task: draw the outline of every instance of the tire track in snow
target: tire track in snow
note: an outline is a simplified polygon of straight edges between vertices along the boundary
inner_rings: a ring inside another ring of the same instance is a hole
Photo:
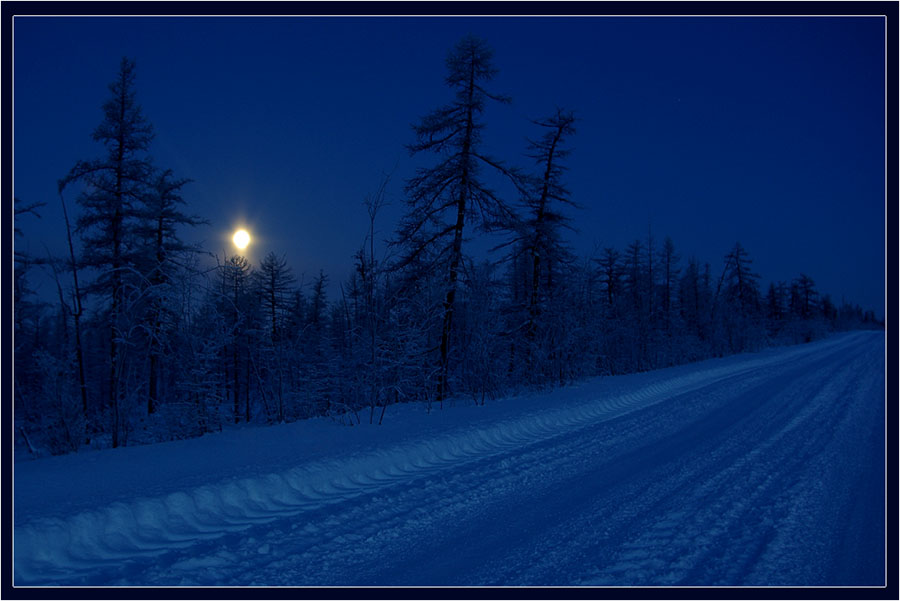
[[[603,565],[610,573],[604,572],[588,581],[597,584],[665,584],[679,579],[677,573],[665,575],[681,565],[689,567],[695,563],[681,551],[660,554],[659,548],[665,549],[666,537],[686,537],[684,548],[690,549],[698,532],[704,533],[703,529],[689,528],[691,506],[705,507],[716,500],[716,479],[723,485],[719,489],[727,491],[730,483],[730,473],[718,478],[714,477],[728,462],[723,463],[721,457],[707,454],[731,438],[737,429],[746,430],[746,422],[740,421],[723,433],[699,441],[692,435],[687,438],[690,444],[681,450],[665,445],[665,433],[654,433],[629,457],[603,463],[597,468],[585,466],[573,480],[593,480],[593,484],[580,496],[569,495],[565,502],[572,506],[582,504],[594,506],[580,513],[592,516],[588,523],[581,519],[558,526],[553,523],[543,534],[532,539],[552,541],[534,548],[525,548],[515,556],[503,556],[485,566],[483,583],[550,584],[565,584],[577,582],[584,565]],[[505,565],[531,564],[529,574],[512,579],[504,578]],[[770,415],[754,417],[758,435],[771,427]],[[709,396],[714,406],[716,397],[736,392],[720,390]],[[753,399],[757,391],[745,385],[745,399]],[[692,416],[686,421],[687,427],[696,429]],[[685,431],[676,431],[677,438],[684,442]],[[730,459],[742,456],[740,446]],[[641,533],[645,533],[646,541],[635,540]],[[727,413],[734,418],[733,407]],[[567,567],[576,571],[567,575]]]
[[[511,511],[511,506],[502,507],[504,501],[530,491],[519,482],[518,490],[503,483],[497,487],[496,482],[521,480],[521,476],[513,476],[490,470],[491,467],[502,468],[505,460],[491,462],[485,467],[478,466],[477,473],[466,478],[455,479],[447,486],[431,486],[431,495],[419,499],[420,504],[432,506],[442,499],[447,501],[446,506],[457,511],[447,511],[440,507],[432,508],[431,522],[426,524],[429,530],[429,548],[422,554],[394,548],[389,553],[382,548],[361,551],[355,548],[317,548],[315,556],[311,558],[316,567],[294,572],[288,581],[299,583],[359,584],[568,584],[573,580],[560,579],[560,563],[551,561],[548,571],[556,580],[526,580],[534,574],[512,574],[502,571],[510,566],[527,566],[533,573],[535,566],[532,557],[511,559],[506,555],[493,562],[478,553],[477,537],[485,535],[476,527],[465,528],[457,539],[437,544],[437,549],[445,549],[449,553],[435,553],[432,545],[434,538],[444,537],[484,508],[479,506],[482,498],[496,497],[497,489],[513,488],[500,502],[500,513]],[[521,473],[539,472],[529,480],[540,482],[549,474],[564,472],[567,464],[582,454],[585,446],[590,447],[592,443],[583,436],[563,448],[559,443],[545,449],[530,448],[524,453],[526,461],[515,463]],[[328,565],[315,559],[319,556],[334,556],[340,557],[340,564],[344,565],[344,574],[355,574],[355,580],[327,580]],[[452,565],[460,580],[439,580],[430,566],[448,563]],[[359,557],[367,553],[372,557],[392,557],[394,565],[403,566],[400,570],[392,570],[389,565],[372,567]],[[276,578],[295,563],[287,560],[267,572],[270,578]],[[473,557],[472,562],[461,565],[453,562],[452,553]],[[414,539],[417,534],[415,528],[402,530],[397,537]],[[509,521],[507,516],[489,513],[487,520]],[[472,572],[472,563],[482,562],[488,565],[480,572]],[[546,521],[553,522],[554,515],[539,516]],[[446,525],[435,533],[435,523]],[[399,507],[407,506],[407,502],[396,502]],[[754,423],[761,424],[767,421],[761,418]],[[648,513],[641,511],[638,515],[645,518]],[[645,428],[649,423],[643,420],[640,425]],[[537,539],[542,535],[532,533],[532,538]],[[391,524],[385,524],[387,530],[395,527]],[[491,547],[493,541],[488,541],[484,546]],[[306,580],[314,573],[317,579]],[[545,454],[549,450],[554,451],[550,457]],[[629,417],[626,425],[634,425]],[[458,495],[452,493],[457,490],[464,491]],[[478,488],[487,489],[481,495]],[[721,396],[725,391],[719,390],[717,396]],[[700,477],[701,482],[708,474]],[[440,493],[447,493],[446,499]],[[342,541],[342,535],[335,540]],[[531,459],[526,456],[533,452]],[[343,521],[349,516],[341,516]],[[583,527],[580,531],[590,530]]]
[[[817,373],[805,374],[775,398],[783,400],[773,411],[758,415],[752,422],[742,423],[744,430],[707,461],[692,461],[695,473],[700,475],[689,488],[673,484],[686,478],[679,474],[669,475],[652,495],[672,500],[646,514],[644,523],[631,526],[630,538],[620,543],[621,552],[615,554],[583,583],[661,585],[684,584],[823,584],[823,579],[809,578],[790,564],[779,571],[768,564],[760,570],[762,557],[774,547],[781,532],[793,522],[788,515],[812,493],[830,494],[816,487],[816,471],[809,466],[815,460],[825,461],[821,452],[829,444],[835,423],[845,418],[847,403],[840,401],[854,395],[859,373],[868,373],[864,359],[858,359],[850,365],[822,365]],[[872,397],[856,395],[855,402],[871,401]],[[794,539],[793,559],[800,556]],[[840,491],[841,483],[835,482],[833,495]],[[786,580],[772,583],[774,574]],[[782,424],[775,432],[770,431],[776,424]],[[755,446],[747,441],[760,440]],[[838,405],[829,411],[828,404]]]
[[[848,340],[826,342],[814,348],[791,349],[779,355],[701,371],[654,383],[637,391],[558,410],[551,409],[497,423],[492,426],[454,432],[433,439],[347,459],[303,465],[283,473],[212,484],[160,498],[135,500],[64,518],[38,519],[15,528],[15,583],[92,581],[92,574],[116,574],[122,565],[134,565],[141,557],[162,555],[180,547],[190,551],[172,553],[181,558],[200,548],[219,548],[219,542],[208,542],[264,524],[283,524],[288,517],[296,524],[305,523],[310,552],[339,547],[357,534],[353,530],[341,530],[340,524],[363,519],[359,507],[375,508],[394,528],[404,520],[378,501],[396,504],[415,503],[434,484],[430,478],[444,474],[446,481],[466,491],[479,484],[463,468],[480,477],[487,475],[502,482],[505,468],[490,467],[488,475],[477,468],[509,454],[517,454],[517,469],[524,472],[548,461],[537,448],[529,464],[522,462],[522,451],[673,398],[729,380],[737,381],[755,372],[760,379],[764,370],[802,364],[843,350]],[[576,444],[558,455],[565,460],[584,446]],[[326,535],[315,523],[322,518],[333,530]],[[345,519],[330,524],[329,513],[343,514]],[[464,499],[452,496],[446,501],[467,505]],[[376,501],[361,503],[353,500],[362,497]],[[377,536],[377,530],[360,535]]]
[[[774,494],[791,489],[795,472],[808,460],[807,453],[797,453],[796,445],[785,444],[784,439],[802,425],[813,427],[809,422],[812,411],[806,406],[797,417],[746,455],[729,449],[718,458],[716,471],[706,468],[715,475],[679,500],[679,504],[634,540],[628,542],[614,564],[605,568],[602,572],[613,581],[646,583],[664,585],[691,583],[701,585],[739,584],[747,566],[753,564],[767,544],[776,525],[783,520],[786,508],[771,503]],[[778,423],[771,415],[757,422],[758,427],[745,431],[744,440],[765,434],[766,423]],[[685,512],[683,507],[700,508],[692,513]],[[806,383],[794,389],[805,389]]]

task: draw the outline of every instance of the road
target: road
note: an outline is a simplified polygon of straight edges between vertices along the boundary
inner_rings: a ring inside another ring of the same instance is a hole
[[[179,540],[171,532],[140,532],[142,544],[80,555],[69,544],[65,563],[51,553],[43,564],[35,545],[24,546],[16,565],[17,584],[46,581],[58,584],[418,586],[525,585],[659,586],[678,585],[798,586],[813,585],[877,586],[884,583],[884,334],[862,332],[757,358],[752,354],[723,368],[681,373],[677,378],[651,378],[610,400],[481,433],[476,443],[449,435],[432,446],[437,450],[363,471],[306,495],[277,493],[278,503],[262,498],[252,507],[209,513],[232,516],[227,528],[209,528],[204,535],[188,519]],[[38,540],[37,530],[22,530],[23,540]]]

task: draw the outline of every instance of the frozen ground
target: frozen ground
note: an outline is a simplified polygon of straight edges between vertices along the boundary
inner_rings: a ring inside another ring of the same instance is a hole
[[[384,426],[345,427],[323,419],[271,428],[246,428],[193,440],[21,462],[15,464],[14,581],[15,585],[880,585],[884,583],[884,334],[861,331],[806,345],[722,359],[643,374],[595,380],[564,390],[427,414],[421,406],[389,407]]]

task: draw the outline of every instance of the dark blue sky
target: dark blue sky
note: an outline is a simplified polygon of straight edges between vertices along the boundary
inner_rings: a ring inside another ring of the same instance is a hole
[[[23,218],[24,246],[33,253],[64,253],[64,232],[55,183],[77,162],[103,153],[91,138],[122,55],[136,59],[138,99],[157,132],[151,153],[158,164],[195,181],[184,190],[191,211],[212,221],[192,235],[213,252],[233,251],[227,238],[238,223],[255,235],[251,261],[271,250],[285,254],[296,275],[308,282],[322,267],[335,285],[351,272],[351,256],[365,236],[368,221],[361,203],[386,171],[393,174],[387,197],[393,203],[379,220],[380,238],[390,237],[401,213],[404,180],[431,157],[409,157],[403,145],[413,141],[411,122],[452,98],[443,81],[445,53],[466,33],[481,35],[493,46],[499,74],[491,89],[512,96],[512,106],[488,106],[486,143],[493,155],[524,167],[525,137],[538,135],[527,120],[551,114],[557,106],[573,109],[580,119],[567,179],[573,198],[585,208],[576,213],[572,246],[585,255],[597,244],[621,248],[636,238],[671,236],[685,261],[691,254],[721,270],[722,258],[738,239],[747,249],[764,281],[789,280],[804,271],[838,302],[842,296],[884,315],[884,23],[882,18],[208,18],[14,18],[15,196],[27,202],[47,201],[42,220]]]

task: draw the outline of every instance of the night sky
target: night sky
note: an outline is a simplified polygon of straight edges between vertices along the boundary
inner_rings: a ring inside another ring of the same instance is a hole
[[[235,252],[228,238],[236,225],[246,226],[255,239],[247,255],[255,264],[269,250],[285,255],[296,277],[308,283],[323,269],[331,278],[333,294],[349,274],[369,223],[361,201],[391,172],[387,195],[391,205],[378,220],[379,240],[390,237],[402,212],[404,182],[418,166],[434,164],[433,156],[409,156],[404,146],[414,141],[411,124],[453,97],[444,83],[446,53],[464,34],[473,33],[489,41],[499,73],[490,89],[513,97],[512,105],[489,105],[485,114],[487,150],[508,163],[530,167],[524,138],[541,135],[528,120],[551,115],[557,106],[574,110],[579,119],[567,179],[573,199],[584,207],[576,213],[572,247],[584,255],[597,245],[622,248],[636,238],[671,236],[684,262],[693,254],[720,273],[723,257],[738,240],[748,250],[763,284],[809,274],[819,289],[884,314],[884,21],[880,18],[282,18],[50,18],[14,18],[14,195],[27,203],[46,202],[41,219],[22,217],[19,247],[37,255],[65,253],[65,233],[55,185],[78,160],[99,157],[105,151],[90,138],[123,55],[136,60],[138,100],[157,134],[150,152],[158,165],[195,181],[184,189],[189,211],[212,222],[184,236],[221,255]],[[75,212],[75,193],[68,193],[69,211]],[[41,293],[56,294],[45,281]]]

